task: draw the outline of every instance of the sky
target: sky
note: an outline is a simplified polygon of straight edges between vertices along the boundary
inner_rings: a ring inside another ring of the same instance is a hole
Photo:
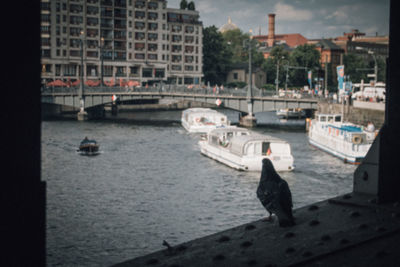
[[[227,23],[229,17],[231,17],[233,23],[237,25],[243,32],[247,32],[251,29],[256,36],[261,31],[262,36],[268,34],[268,13],[275,13],[275,34],[299,33],[309,39],[315,39],[341,36],[345,32],[349,32],[353,29],[357,29],[368,36],[383,35],[389,35],[389,12],[390,0],[194,0],[196,10],[200,12],[200,19],[205,27],[214,25],[218,28]],[[179,8],[181,0],[167,0],[167,7],[172,8]]]

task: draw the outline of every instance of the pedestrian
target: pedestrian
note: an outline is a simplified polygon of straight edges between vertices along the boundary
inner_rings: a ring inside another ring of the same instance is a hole
[[[260,180],[257,190],[257,196],[262,204],[269,213],[269,219],[273,213],[278,217],[279,224],[281,227],[294,226],[294,219],[292,213],[292,206],[293,208],[291,192],[288,185],[286,181],[282,179],[276,171],[270,159],[264,158],[262,161],[262,168]]]

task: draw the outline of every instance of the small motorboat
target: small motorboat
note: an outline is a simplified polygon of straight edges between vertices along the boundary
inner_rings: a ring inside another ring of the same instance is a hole
[[[85,139],[81,141],[78,151],[79,152],[82,154],[87,155],[97,155],[99,152],[99,145],[96,140],[91,140],[86,137],[85,138]]]
[[[208,108],[190,108],[183,111],[182,114],[181,121],[182,125],[188,132],[193,133],[206,133],[212,130],[217,128],[232,127],[226,115],[215,110]]]

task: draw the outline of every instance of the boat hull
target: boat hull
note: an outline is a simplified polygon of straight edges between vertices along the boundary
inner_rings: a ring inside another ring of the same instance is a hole
[[[357,165],[361,163],[364,157],[365,156],[355,156],[349,155],[340,151],[336,150],[333,149],[321,143],[316,141],[311,138],[309,138],[309,143],[313,146],[321,150],[338,158],[342,160],[346,163],[353,164]]]
[[[99,145],[95,144],[84,144],[79,147],[78,152],[82,155],[96,155],[100,153],[99,150]]]
[[[206,156],[230,167],[240,171],[255,171],[259,172],[262,168],[262,159],[269,158],[272,162],[277,172],[278,171],[294,171],[293,156],[253,156],[249,157],[245,156],[239,156],[232,153],[227,149],[217,148],[208,144],[207,141],[200,141],[199,143],[201,155],[202,154]]]

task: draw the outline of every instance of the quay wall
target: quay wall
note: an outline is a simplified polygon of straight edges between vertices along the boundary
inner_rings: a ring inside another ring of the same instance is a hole
[[[351,123],[367,126],[367,124],[370,120],[374,124],[377,129],[381,128],[384,122],[385,112],[384,110],[380,110],[363,108],[357,108],[353,106],[349,105],[345,105],[332,103],[320,102],[318,105],[317,113],[342,113],[342,109],[344,116],[344,121],[353,122]]]

